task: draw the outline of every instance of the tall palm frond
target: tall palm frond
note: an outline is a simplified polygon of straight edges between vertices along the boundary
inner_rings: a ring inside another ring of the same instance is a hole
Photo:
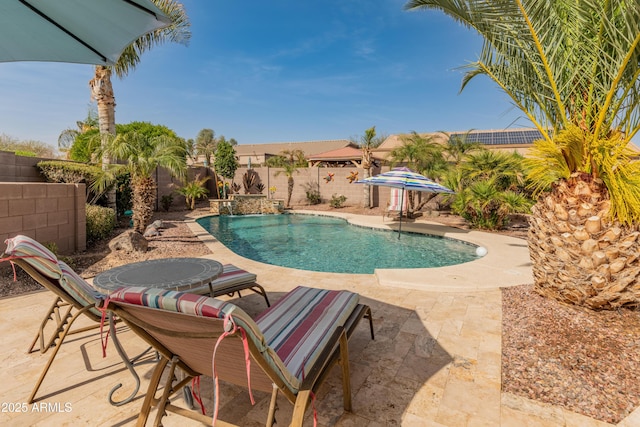
[[[155,30],[142,36],[124,50],[113,68],[116,75],[120,78],[125,76],[138,65],[142,54],[152,48],[168,41],[185,45],[188,45],[191,37],[190,26],[190,22],[183,5],[175,0],[153,0],[154,4],[170,19],[171,23],[169,26]]]
[[[604,180],[610,190],[626,187],[624,191],[611,191],[612,211],[622,223],[629,223],[640,220],[640,177],[620,172],[635,168],[629,165],[629,156],[624,155],[609,159],[618,149],[603,151],[601,147],[614,145],[624,151],[640,127],[640,8],[637,1],[623,0],[613,2],[560,0],[551,2],[544,0],[517,0],[489,2],[482,0],[409,0],[407,9],[434,9],[442,11],[467,27],[475,29],[485,40],[478,60],[468,65],[462,83],[462,89],[476,76],[485,75],[492,79],[526,115],[540,132],[547,143],[556,144],[556,137],[575,126],[586,132],[579,149],[561,150],[562,158],[554,155],[555,176],[562,177],[569,173],[587,173]],[[602,166],[612,163],[618,166],[614,169]],[[546,145],[542,151],[549,151]],[[625,198],[622,194],[633,195]]]

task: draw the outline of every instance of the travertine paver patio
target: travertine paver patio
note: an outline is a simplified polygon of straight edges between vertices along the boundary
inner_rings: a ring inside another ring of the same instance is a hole
[[[492,252],[500,254],[500,262],[492,266],[479,264],[474,277],[464,272],[453,279],[440,279],[446,274],[437,269],[415,272],[412,283],[403,277],[396,283],[384,283],[394,275],[348,275],[308,272],[263,265],[237,256],[209,237],[203,236],[213,251],[211,257],[257,272],[259,281],[275,299],[299,284],[336,289],[346,288],[357,292],[373,310],[376,340],[370,341],[365,323],[360,326],[349,343],[353,391],[353,413],[343,413],[339,370],[335,368],[331,377],[318,394],[315,404],[320,426],[527,426],[601,426],[608,425],[568,411],[501,392],[501,294],[496,285],[526,283],[531,279],[521,272],[529,262],[520,240],[484,234],[476,235]],[[103,360],[98,330],[79,334],[64,344],[41,388],[37,405],[26,405],[25,412],[19,412],[48,355],[24,354],[41,315],[52,297],[48,291],[0,300],[0,335],[2,339],[0,377],[5,380],[1,393],[0,425],[133,425],[150,375],[151,364],[138,367],[144,382],[136,400],[115,408],[107,402],[107,393],[118,381],[124,384],[120,398],[131,392],[132,381],[111,345]],[[223,384],[220,419],[244,426],[262,425],[266,416],[268,396],[256,393],[257,405],[251,406],[247,393],[235,387]],[[122,325],[118,334],[130,354],[145,347],[143,343]],[[237,302],[252,315],[264,309],[264,301],[257,295],[247,295]],[[287,425],[292,407],[281,397],[277,417],[278,425]],[[170,413],[164,420],[164,425],[199,425]],[[211,408],[211,381],[202,381],[202,394],[206,405]],[[636,411],[619,425],[640,425],[640,412]],[[441,287],[448,280],[454,280],[458,291],[443,292]],[[193,229],[201,235],[201,230],[193,223]],[[485,283],[494,285],[477,287]]]

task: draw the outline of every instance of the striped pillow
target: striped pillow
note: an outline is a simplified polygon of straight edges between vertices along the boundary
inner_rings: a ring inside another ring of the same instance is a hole
[[[31,238],[23,235],[18,235],[5,241],[7,248],[4,254],[15,257],[20,258],[42,274],[53,279],[58,279],[62,276],[62,272],[58,263],[57,257],[49,250],[38,242]]]
[[[343,326],[356,307],[359,301],[359,295],[348,291],[333,291],[299,286],[284,296],[273,306],[261,314],[255,321],[262,332],[268,346],[275,351],[291,373],[301,382],[309,368],[314,364],[333,333],[338,326]]]
[[[193,294],[155,288],[137,287],[123,287],[109,296],[109,300],[165,310],[203,317],[224,318],[224,309],[226,305],[233,305],[223,301]]]

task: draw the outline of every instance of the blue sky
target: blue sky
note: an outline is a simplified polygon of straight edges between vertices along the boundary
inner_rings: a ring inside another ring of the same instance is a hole
[[[184,4],[191,21],[192,38],[189,46],[168,44],[157,47],[145,54],[140,65],[123,80],[113,79],[117,122],[146,121],[167,126],[185,138],[194,138],[202,128],[211,128],[219,135],[236,139],[240,144],[358,138],[368,128],[375,125],[379,134],[480,129],[499,129],[530,126],[529,122],[501,91],[485,76],[478,77],[460,94],[459,90],[463,72],[459,67],[476,59],[481,47],[481,40],[474,32],[463,27],[441,13],[432,11],[408,12],[403,10],[404,0],[327,0],[320,2],[292,0],[250,1],[240,2],[224,0],[201,1],[185,0]],[[55,146],[60,132],[86,117],[90,100],[88,82],[94,73],[91,65],[24,63],[0,63],[0,133],[22,140],[37,140]]]

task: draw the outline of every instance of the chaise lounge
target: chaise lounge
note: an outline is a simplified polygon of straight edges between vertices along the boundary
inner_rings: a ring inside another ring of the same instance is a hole
[[[344,409],[351,410],[351,397],[348,346],[348,341],[362,317],[368,318],[372,340],[374,336],[370,307],[359,303],[359,295],[346,291],[333,291],[304,287],[299,287],[288,293],[254,320],[232,303],[193,294],[133,287],[122,289],[111,295],[102,307],[113,312],[162,355],[152,376],[136,425],[145,426],[153,405],[158,407],[155,425],[160,425],[167,410],[210,424],[212,418],[171,404],[168,399],[187,385],[193,378],[203,375],[222,380],[247,388],[272,393],[266,425],[271,426],[274,422],[277,394],[281,393],[294,405],[291,425],[300,426],[311,397],[326,377],[331,367],[338,363],[342,366]],[[187,376],[181,380],[177,379],[176,368],[180,368]],[[161,380],[167,365],[170,372],[161,386]],[[217,418],[217,406],[212,413],[214,422]],[[161,388],[163,392],[159,398],[155,396]]]
[[[7,247],[0,261],[8,261],[19,266],[35,280],[47,289],[55,294],[54,300],[41,321],[37,333],[28,350],[29,353],[37,351],[44,353],[53,348],[52,352],[27,401],[32,403],[46,375],[67,335],[83,332],[98,327],[103,313],[95,306],[106,297],[78,275],[65,263],[59,260],[51,251],[35,240],[27,236],[19,235],[6,240]],[[268,307],[269,303],[265,290],[256,282],[256,275],[227,263],[218,279],[198,291],[216,296],[235,293],[241,296],[240,291],[249,289],[263,296]],[[94,326],[71,329],[75,321],[83,315],[95,322]],[[110,393],[109,400],[113,405],[125,404],[129,399],[119,402],[112,401]]]

